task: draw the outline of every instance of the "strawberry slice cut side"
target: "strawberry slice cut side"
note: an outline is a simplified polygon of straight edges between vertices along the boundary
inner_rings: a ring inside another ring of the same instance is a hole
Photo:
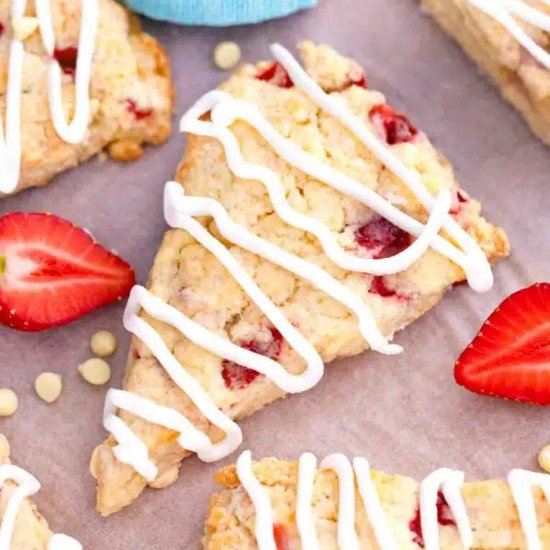
[[[44,330],[66,324],[102,306],[121,300],[128,295],[135,282],[134,270],[126,262],[94,241],[90,235],[67,220],[48,214],[15,212],[0,217],[0,323],[15,329],[30,332]]]
[[[460,356],[455,365],[455,379],[458,384],[473,392],[539,405],[550,405],[550,283],[538,283],[511,295],[492,313],[472,342]]]

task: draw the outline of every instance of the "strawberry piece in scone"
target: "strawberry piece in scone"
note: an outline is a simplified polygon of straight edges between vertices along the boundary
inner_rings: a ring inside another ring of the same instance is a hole
[[[10,461],[10,448],[7,439],[0,433],[0,532],[2,540],[7,540],[8,548],[16,550],[82,550],[82,546],[74,539],[65,535],[55,535],[50,529],[47,522],[30,498],[25,498],[18,508],[15,521],[12,525],[11,536],[7,538],[8,522],[4,522],[7,508],[14,497],[16,491],[23,480],[30,488],[30,492],[34,493],[40,488],[40,484],[26,472],[13,465]],[[16,476],[20,479],[12,479]]]
[[[473,535],[472,548],[483,550],[523,550],[529,548],[509,484],[504,479],[463,483],[461,490],[469,526]],[[216,481],[222,490],[211,495],[202,543],[204,550],[230,549],[235,550],[257,550],[259,546],[255,531],[256,509],[240,480],[236,466],[227,466],[217,473]],[[418,550],[426,547],[419,505],[420,484],[414,479],[398,475],[391,475],[371,470],[370,476],[381,506],[384,520],[395,547],[401,550]],[[268,458],[253,463],[253,474],[269,498],[274,528],[274,539],[278,550],[303,548],[297,525],[297,488],[302,481],[298,476],[298,463]],[[312,494],[311,507],[316,538],[319,550],[332,550],[338,548],[339,481],[335,471],[321,468],[316,471]],[[437,495],[435,519],[437,523],[439,546],[442,550],[451,550],[463,548],[456,519],[441,490]],[[367,505],[372,507],[372,501],[367,503],[362,500],[356,482],[355,501],[355,531],[361,548],[379,548],[374,529],[365,512]],[[542,548],[547,548],[550,543],[550,506],[539,487],[534,487],[532,492],[538,530],[535,535],[540,537]]]
[[[102,306],[121,300],[127,296],[135,281],[134,271],[127,263],[101,246],[86,232],[68,221],[53,215],[41,213],[10,213],[0,218],[0,323],[17,330],[33,332],[55,327],[68,323]]]
[[[449,288],[467,276],[457,264],[430,248],[420,259],[401,272],[379,275],[348,271],[331,261],[317,237],[282,220],[263,182],[236,176],[228,165],[222,144],[215,138],[189,134],[187,148],[176,179],[184,185],[186,197],[207,197],[221,204],[229,216],[249,232],[327,272],[336,281],[356,293],[355,303],[367,305],[381,334],[389,337],[431,309]],[[284,138],[322,163],[375,192],[415,220],[424,223],[428,217],[425,207],[356,135],[304,93],[281,63],[263,62],[255,66],[245,65],[219,88],[229,96],[251,103]],[[216,256],[183,229],[174,229],[166,233],[152,269],[147,290],[207,330],[259,355],[274,360],[290,373],[304,372],[304,360],[249,297]],[[495,261],[508,255],[508,244],[505,233],[480,216],[480,205],[461,190],[449,164],[419,129],[390,107],[382,93],[366,88],[366,77],[357,64],[329,48],[306,42],[300,46],[304,68],[323,91],[354,114],[386,150],[417,175],[433,196],[447,189],[452,196],[451,217],[482,250],[480,262]],[[380,260],[397,255],[415,241],[414,236],[349,195],[343,193],[282,159],[258,132],[241,119],[229,126],[246,160],[271,170],[280,179],[286,200],[293,209],[323,223],[343,251],[358,258]],[[324,363],[359,353],[369,348],[352,310],[301,277],[249,251],[227,242],[212,218],[205,218],[209,234],[220,240],[298,332],[312,344]],[[176,480],[182,459],[191,454],[178,444],[178,434],[124,410],[117,414],[148,449],[148,479],[117,458],[116,441],[112,436],[95,450],[90,466],[98,483],[97,496],[98,510],[106,516],[131,503],[147,485],[161,488]],[[140,316],[153,326],[179,364],[200,383],[216,407],[232,420],[239,420],[286,394],[269,378],[198,346],[173,327],[144,313]],[[153,352],[139,339],[134,337],[123,389],[144,399],[175,409],[215,443],[224,439],[224,432],[205,418],[186,393],[171,380]],[[225,113],[218,111],[220,121]]]
[[[53,51],[46,51],[39,28],[27,36],[19,36],[26,52],[21,67],[21,78],[25,88],[14,89],[21,99],[20,113],[13,99],[4,106],[12,121],[19,119],[21,152],[19,163],[17,157],[19,143],[15,144],[16,135],[12,132],[5,155],[1,154],[2,174],[0,181],[0,198],[27,188],[45,184],[58,174],[81,163],[104,150],[115,160],[128,161],[141,157],[145,144],[161,145],[170,136],[173,102],[173,89],[168,57],[158,41],[141,30],[138,20],[120,3],[113,0],[48,0],[55,41]],[[0,32],[0,64],[2,71],[0,94],[5,95],[10,78],[17,80],[18,68],[12,70],[8,62],[11,43],[15,32]],[[73,130],[71,138],[59,132],[50,106],[55,88],[61,100],[58,109],[67,116],[66,125],[82,114],[85,125],[82,131]],[[11,29],[11,2],[3,2],[0,6],[1,29]],[[85,75],[90,65],[91,72],[86,95],[79,91],[79,71]],[[54,85],[50,73],[54,60],[61,70],[58,87]],[[94,36],[92,61],[85,58],[88,48],[86,36]],[[39,18],[33,2],[26,7],[26,16]],[[48,18],[43,16],[44,26]]]

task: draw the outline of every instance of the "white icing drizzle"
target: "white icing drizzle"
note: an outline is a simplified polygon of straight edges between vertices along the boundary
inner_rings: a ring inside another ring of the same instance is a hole
[[[514,16],[528,23],[545,31],[550,32],[550,16],[520,0],[469,0],[470,4],[489,15],[506,28],[515,39],[535,58],[543,65],[550,70],[550,55],[545,49],[538,45],[520,25],[515,20]],[[548,0],[540,0],[549,6]]]
[[[321,468],[334,470],[338,477],[339,489],[339,502],[337,532],[338,549],[343,550],[358,550],[360,543],[355,530],[355,515],[356,505],[354,473],[359,495],[380,550],[394,550],[398,548],[371,477],[368,461],[361,457],[353,459],[353,467],[343,454],[333,454],[321,461]],[[453,514],[463,547],[467,549],[474,547],[474,538],[462,492],[465,473],[442,467],[428,475],[420,484],[419,500],[422,536],[426,550],[440,550],[437,501],[440,489]],[[510,472],[508,479],[527,544],[527,550],[543,550],[538,532],[536,512],[532,492],[532,486],[539,486],[550,504],[550,475],[515,469]],[[243,487],[248,494],[255,508],[256,518],[256,534],[259,550],[275,550],[273,530],[273,511],[268,492],[254,475],[250,451],[245,451],[237,461],[237,473]],[[311,505],[317,465],[317,460],[313,454],[304,452],[299,459],[297,484],[296,519],[301,547],[308,550],[320,550],[319,542],[315,529],[315,521]]]
[[[369,463],[365,458],[357,457],[353,462],[356,477],[359,491],[368,518],[372,527],[375,537],[380,548],[384,550],[397,550],[397,546],[387,520],[377,492],[371,477]]]
[[[182,131],[218,139],[223,144],[228,166],[237,177],[260,181],[266,186],[272,203],[278,216],[290,225],[309,232],[317,237],[328,257],[343,269],[379,275],[393,274],[406,270],[423,255],[438,235],[451,207],[450,193],[444,189],[436,202],[430,219],[425,227],[399,210],[375,192],[316,159],[295,146],[292,141],[281,136],[253,104],[234,99],[223,91],[207,92],[183,117],[179,126]],[[389,258],[379,259],[360,258],[344,251],[337,242],[331,230],[322,222],[301,213],[292,208],[286,198],[284,186],[276,173],[265,166],[252,164],[244,160],[236,138],[228,128],[237,119],[244,120],[259,132],[284,160],[342,192],[354,196],[400,227],[417,235],[418,239],[407,249]],[[211,123],[201,119],[207,112],[211,113]]]
[[[271,48],[272,54],[286,69],[295,85],[299,87],[313,102],[337,119],[360,139],[380,161],[406,185],[424,207],[429,211],[433,211],[435,200],[428,190],[417,172],[410,169],[395,156],[388,147],[375,136],[360,119],[351,112],[344,103],[325,93],[321,88],[303,69],[290,52],[278,44],[273,44]],[[443,228],[462,249],[462,253],[445,240],[441,244],[437,238],[433,244],[433,248],[461,266],[464,270],[471,288],[479,292],[489,291],[493,284],[493,276],[488,259],[475,241],[452,217],[447,216]],[[409,228],[401,224],[406,221],[390,208],[391,204],[387,203],[380,210],[374,209],[397,226],[418,236],[418,222],[410,218],[408,222]],[[329,173],[327,165],[322,165],[323,169],[318,173],[306,172],[327,184],[324,173]],[[364,192],[365,186],[361,185],[348,194],[359,200],[365,196]]]
[[[97,25],[99,16],[99,0],[82,0],[81,29],[77,56],[75,113],[70,125],[66,121],[62,101],[62,69],[53,57],[55,46],[55,39],[51,17],[49,0],[35,0],[43,47],[51,58],[48,71],[48,91],[51,116],[56,131],[63,140],[70,143],[80,143],[85,137],[90,115],[89,86]],[[12,193],[19,183],[21,165],[21,112],[22,78],[25,55],[23,43],[14,36],[10,46],[6,107],[6,118],[5,129],[0,117],[0,170],[3,174],[0,184],[0,193]],[[11,0],[11,17],[12,21],[24,16],[28,0]]]
[[[464,548],[469,549],[473,544],[473,536],[461,490],[464,480],[464,472],[443,468],[433,472],[422,481],[420,488],[420,506],[421,526],[426,550],[440,550],[439,537],[438,514],[437,507],[438,491],[441,490],[449,507],[453,514],[461,539]]]
[[[412,191],[420,195],[431,215],[425,226],[397,209],[370,189],[310,157],[276,132],[254,106],[234,99],[222,92],[214,91],[201,98],[182,118],[182,130],[217,138],[223,144],[229,166],[240,177],[259,180],[265,184],[276,211],[289,224],[310,232],[318,238],[327,254],[335,263],[348,270],[387,274],[403,271],[422,256],[429,245],[463,267],[472,286],[478,290],[487,289],[492,283],[492,274],[486,258],[474,242],[449,216],[450,196],[446,190],[434,200],[415,174],[406,168],[348,110],[332,101],[300,68],[288,52],[276,45],[274,52],[289,71],[297,84],[323,108],[336,116],[368,145],[374,141],[373,151],[399,175],[407,178]],[[216,461],[233,452],[242,443],[242,433],[238,425],[219,409],[198,382],[176,358],[153,327],[138,315],[141,307],[149,316],[172,326],[194,343],[220,357],[261,373],[287,393],[303,392],[315,386],[323,376],[324,365],[317,351],[263,292],[232,253],[194,218],[198,216],[211,216],[224,239],[269,261],[304,279],[345,306],[357,316],[359,330],[371,349],[387,354],[400,353],[402,347],[391,343],[382,335],[368,306],[361,297],[320,267],[290,253],[232,221],[223,206],[215,199],[187,196],[179,183],[168,182],[165,188],[164,212],[167,223],[172,227],[184,229],[216,257],[289,344],[305,360],[306,368],[299,376],[289,373],[276,361],[240,347],[200,325],[144,288],[134,287],[124,317],[124,326],[148,347],[172,380],[190,399],[208,421],[226,434],[224,440],[214,443],[178,411],[162,406],[142,397],[118,390],[109,390],[104,411],[104,425],[117,442],[113,450],[119,460],[132,466],[149,482],[159,474],[145,444],[117,414],[117,408],[179,433],[178,442],[186,449],[197,453],[203,461]],[[276,174],[265,167],[248,163],[242,157],[237,141],[228,128],[236,118],[245,120],[262,134],[282,158],[321,181],[360,200],[400,227],[418,237],[408,249],[392,258],[376,260],[355,258],[342,250],[328,228],[319,221],[296,212],[287,202],[282,184]],[[444,227],[463,251],[438,235]],[[211,112],[211,123],[199,120],[206,112]],[[307,515],[301,523],[307,532]]]
[[[253,471],[252,459],[250,451],[244,451],[239,457],[236,465],[237,473],[240,481],[253,503],[256,511],[255,526],[255,534],[258,544],[259,550],[277,550],[274,535],[272,509],[268,492],[264,488],[257,479]]]
[[[18,485],[14,490],[4,511],[0,527],[0,550],[10,550],[11,542],[13,535],[16,521],[19,510],[25,499],[37,493],[40,489],[40,483],[36,478],[26,471],[19,467],[8,464],[0,465],[0,491],[6,481],[12,481]],[[82,545],[74,539],[66,535],[60,534],[55,534],[50,539],[48,545],[48,550],[82,550]]]
[[[321,469],[331,469],[337,474],[339,486],[339,502],[337,526],[337,535],[338,547],[342,550],[359,550],[360,544],[355,528],[355,515],[356,505],[354,471],[356,477],[360,496],[366,513],[372,526],[378,544],[382,550],[398,550],[379,499],[370,476],[370,470],[367,460],[360,458],[355,459],[353,466],[344,454],[333,454],[326,457],[321,463]],[[312,505],[313,489],[317,464],[315,456],[310,453],[303,453],[299,459],[297,487],[296,520],[302,548],[309,550],[320,550],[319,541],[316,533]],[[256,512],[255,534],[260,550],[273,550],[274,544],[272,509],[268,493],[254,476],[250,451],[245,451],[239,458],[237,464],[237,474],[243,486],[254,504]]]
[[[540,487],[548,503],[550,503],[550,476],[546,474],[533,472],[520,469],[513,469],[509,474],[507,479],[517,508],[522,528],[527,544],[527,550],[542,550],[543,547],[538,532],[538,528],[536,511],[532,491],[532,489],[535,485]]]

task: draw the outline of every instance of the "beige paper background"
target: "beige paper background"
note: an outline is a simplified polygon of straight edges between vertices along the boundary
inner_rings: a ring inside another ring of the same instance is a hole
[[[257,457],[269,455],[291,458],[308,449],[321,455],[337,451],[368,456],[375,468],[421,477],[442,464],[465,469],[470,479],[504,475],[511,466],[534,467],[538,447],[550,442],[549,410],[475,396],[455,386],[452,375],[453,362],[490,312],[506,294],[537,280],[550,280],[549,220],[550,192],[550,151],[535,139],[518,116],[453,43],[420,10],[415,0],[323,0],[317,9],[259,26],[224,29],[185,28],[147,22],[146,27],[166,44],[173,61],[180,112],[225,76],[212,67],[211,50],[221,39],[233,39],[241,44],[245,60],[269,57],[267,46],[273,40],[291,46],[304,37],[331,43],[365,65],[370,87],[381,89],[396,108],[405,110],[454,164],[465,188],[484,203],[487,216],[507,229],[513,246],[513,256],[496,268],[494,290],[479,296],[466,287],[454,289],[434,311],[396,337],[406,350],[398,359],[369,354],[332,366],[317,389],[270,406],[243,423],[245,443]],[[163,492],[148,491],[129,509],[104,521],[94,513],[94,481],[88,473],[89,453],[104,436],[100,420],[105,389],[92,388],[80,379],[75,366],[88,357],[87,340],[94,330],[106,328],[119,334],[120,348],[113,362],[117,386],[121,379],[129,337],[121,329],[122,306],[105,309],[60,330],[27,336],[0,327],[0,385],[14,388],[21,397],[20,410],[12,419],[0,420],[0,428],[11,440],[14,458],[40,478],[44,486],[36,500],[55,528],[80,538],[87,550],[197,549],[209,493],[214,489],[212,474],[221,464],[235,461],[235,455],[216,465],[206,465],[193,458],[185,461],[179,482]],[[185,141],[175,133],[170,143],[158,149],[150,149],[142,160],[130,165],[94,160],[60,177],[53,184],[0,202],[0,213],[17,210],[48,210],[90,229],[101,242],[116,249],[137,268],[139,281],[144,281],[163,231],[161,192],[165,181],[173,176]],[[33,380],[43,369],[64,373],[65,391],[57,405],[44,405],[32,393]]]

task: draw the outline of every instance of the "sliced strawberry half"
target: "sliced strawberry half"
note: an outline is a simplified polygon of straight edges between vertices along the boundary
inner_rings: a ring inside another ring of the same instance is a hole
[[[510,296],[492,313],[472,342],[460,356],[455,366],[455,378],[458,384],[474,392],[539,405],[550,405],[550,283],[537,283]]]
[[[135,281],[134,271],[127,263],[95,242],[90,235],[70,222],[52,215],[41,213],[10,213],[0,218],[0,323],[22,331],[40,331],[68,323],[102,306],[122,299],[127,296]]]

